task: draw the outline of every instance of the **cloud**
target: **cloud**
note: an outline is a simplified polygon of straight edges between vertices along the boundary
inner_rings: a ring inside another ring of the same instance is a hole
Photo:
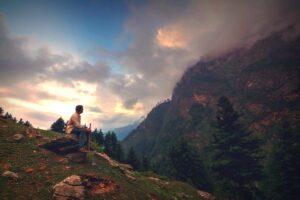
[[[126,33],[131,35],[132,41],[126,51],[117,53],[115,57],[127,75],[116,77],[111,77],[109,86],[116,93],[120,95],[125,106],[132,99],[145,103],[147,112],[158,101],[170,97],[173,88],[184,72],[187,68],[201,59],[208,58],[212,58],[221,54],[242,47],[249,47],[259,40],[267,37],[273,33],[285,30],[289,27],[295,25],[299,27],[300,17],[299,6],[300,2],[296,0],[269,0],[259,1],[237,0],[227,1],[205,0],[173,1],[148,1],[144,4],[140,4],[136,5],[134,0],[130,6],[132,13],[124,25]],[[294,31],[293,35],[299,35],[299,31]]]
[[[140,116],[147,114],[156,103],[171,96],[172,90],[186,69],[201,59],[210,58],[237,48],[248,47],[275,32],[280,32],[292,26],[297,27],[293,31],[285,32],[284,37],[288,39],[299,36],[300,27],[299,6],[300,2],[296,0],[269,0],[259,1],[237,0],[227,1],[205,0],[191,0],[183,1],[168,0],[164,1],[154,0],[139,4],[138,1],[129,1],[129,7],[131,13],[124,24],[124,31],[119,38],[130,38],[128,48],[121,51],[108,50],[104,48],[97,50],[94,54],[99,56],[99,60],[94,63],[89,62],[83,58],[79,58],[68,52],[57,52],[46,45],[42,46],[33,45],[34,40],[31,36],[21,37],[12,36],[4,22],[4,17],[0,16],[0,85],[1,103],[6,102],[10,109],[14,109],[13,104],[22,107],[27,112],[40,109],[47,105],[54,115],[59,117],[60,113],[73,112],[74,106],[80,103],[84,105],[90,113],[86,118],[86,122],[93,121],[103,127],[121,126],[136,120]],[[116,70],[105,61],[110,59],[119,66],[120,70]],[[36,116],[29,113],[33,118],[37,120]],[[19,113],[15,108],[14,112]]]
[[[102,109],[98,108],[100,107],[89,106],[85,106],[85,108],[88,112],[101,113],[103,112]]]

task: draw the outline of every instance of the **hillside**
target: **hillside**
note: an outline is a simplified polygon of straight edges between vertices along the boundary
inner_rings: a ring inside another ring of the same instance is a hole
[[[152,160],[154,167],[160,168],[159,163],[163,163],[169,148],[178,140],[183,137],[191,142],[201,150],[207,145],[210,139],[213,129],[211,125],[215,118],[217,99],[223,95],[227,96],[241,115],[241,120],[254,134],[260,138],[266,143],[272,136],[273,131],[276,127],[277,122],[284,118],[294,124],[299,123],[300,117],[300,38],[289,41],[283,40],[279,34],[275,34],[270,37],[260,41],[250,48],[239,49],[215,58],[204,58],[199,62],[187,70],[174,89],[171,101],[162,103],[154,108],[148,115],[144,122],[125,139],[123,143],[124,148],[127,149],[132,146],[140,156],[145,155],[149,156]]]
[[[0,176],[0,199],[52,199],[54,185],[72,175],[79,175],[82,177],[92,177],[89,181],[102,180],[107,181],[97,186],[99,190],[93,190],[86,194],[85,199],[120,199],[124,200],[129,199],[189,199],[202,199],[199,194],[203,194],[187,184],[180,182],[174,181],[161,177],[150,172],[138,172],[132,171],[129,176],[119,167],[115,167],[119,165],[115,160],[113,167],[104,159],[96,155],[96,152],[90,152],[87,156],[87,162],[83,163],[77,163],[69,160],[67,156],[63,156],[52,152],[38,146],[40,144],[62,137],[62,135],[51,131],[39,130],[40,135],[36,135],[26,134],[26,127],[7,119],[0,118],[0,172],[2,176]],[[17,178],[2,177],[3,173],[8,170],[17,174]],[[21,134],[25,137],[19,140],[14,140],[15,134]],[[94,187],[94,185],[85,185],[84,188]],[[96,165],[91,165],[93,159]],[[109,189],[106,183],[112,185]],[[66,197],[62,198],[59,199],[67,199]]]

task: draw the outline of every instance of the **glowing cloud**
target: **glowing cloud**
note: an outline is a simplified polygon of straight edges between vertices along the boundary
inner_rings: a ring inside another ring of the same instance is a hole
[[[183,34],[181,30],[174,26],[167,26],[169,27],[164,27],[159,29],[157,32],[156,38],[156,42],[159,46],[169,48],[185,48],[186,46],[186,42],[183,37]]]

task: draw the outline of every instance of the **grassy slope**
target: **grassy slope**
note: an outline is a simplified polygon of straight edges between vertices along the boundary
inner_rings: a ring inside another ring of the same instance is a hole
[[[116,182],[119,187],[117,191],[104,197],[98,197],[98,199],[119,199],[124,200],[128,199],[132,200],[137,199],[202,199],[197,195],[197,190],[187,184],[180,182],[167,180],[159,176],[159,180],[149,179],[149,176],[158,177],[158,176],[150,173],[141,173],[135,172],[136,181],[130,180],[119,170],[111,167],[107,162],[99,158],[95,158],[97,166],[92,166],[89,161],[87,164],[73,164],[64,162],[63,157],[38,147],[37,144],[42,142],[41,139],[26,138],[21,142],[16,142],[11,139],[14,134],[19,133],[25,134],[25,126],[16,124],[11,121],[0,119],[0,172],[1,174],[10,166],[8,170],[15,172],[19,175],[19,179],[15,180],[0,176],[0,199],[51,199],[52,195],[52,187],[65,178],[73,174],[96,174],[101,177],[108,178]],[[49,131],[39,130],[43,136],[53,138],[62,136],[60,134]],[[33,168],[34,172],[28,173],[25,171],[28,167]],[[66,166],[70,166],[72,169],[65,169]]]

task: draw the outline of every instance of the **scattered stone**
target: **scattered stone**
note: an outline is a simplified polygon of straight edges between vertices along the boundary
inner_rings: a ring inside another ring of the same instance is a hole
[[[39,170],[42,171],[46,169],[46,165],[43,165],[39,167]]]
[[[202,191],[198,191],[199,196],[205,200],[214,200],[215,199],[213,195],[207,192]]]
[[[73,168],[70,166],[64,166],[64,170],[69,170]]]
[[[29,138],[36,137],[37,138],[41,138],[42,136],[39,131],[38,131],[32,127],[31,126],[26,129],[26,133]]]
[[[119,166],[121,169],[130,170],[128,171],[133,171],[133,167],[131,165],[127,164],[119,164]]]
[[[66,156],[67,158],[70,162],[79,163],[85,163],[87,159],[87,157],[86,153],[80,152],[76,153],[69,154]]]
[[[151,180],[160,181],[160,179],[155,177],[147,177]]]
[[[99,196],[105,194],[114,192],[118,187],[113,181],[107,179],[103,179],[98,177],[94,175],[84,175],[80,176],[76,175],[71,175],[73,176],[68,177],[53,187],[53,199],[57,200],[70,199],[82,200],[87,199],[91,199],[88,197],[93,196]]]
[[[31,173],[35,171],[34,170],[32,167],[27,167],[27,169],[26,167],[24,171],[27,173]]]
[[[72,175],[63,180],[63,182],[69,185],[74,186],[78,186],[82,185],[81,177],[77,175]]]
[[[130,179],[132,180],[136,180],[137,179],[133,176],[127,173],[125,173],[125,176]]]
[[[3,177],[7,177],[11,178],[16,179],[18,178],[18,174],[10,171],[5,171],[2,175]]]
[[[6,163],[2,164],[3,171],[4,170],[8,170],[12,167],[10,163]]]
[[[16,133],[13,137],[13,140],[18,141],[18,142],[22,140],[24,137],[25,136],[19,133],[17,135]]]
[[[56,200],[69,199],[84,200],[85,198],[85,190],[84,186],[72,186],[67,184],[63,182],[59,182],[61,183],[56,184],[53,189],[54,190],[53,199]]]

